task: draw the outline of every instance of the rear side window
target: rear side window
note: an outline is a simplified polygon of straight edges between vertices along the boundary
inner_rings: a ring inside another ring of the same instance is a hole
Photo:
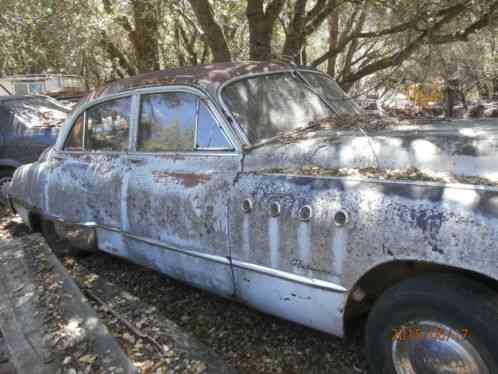
[[[197,140],[196,148],[201,149],[229,149],[233,148],[227,140],[223,130],[218,124],[208,107],[201,101],[199,101],[198,119]]]
[[[86,115],[87,128],[86,129],[86,140],[85,149],[91,151],[125,151],[128,149],[131,106],[131,96],[102,103],[95,106],[87,110]]]
[[[82,151],[83,147],[83,138],[84,118],[84,114],[81,114],[76,121],[73,126],[69,135],[66,140],[65,147],[64,145],[64,150],[69,151]]]
[[[141,101],[141,110],[139,126],[137,150],[141,152],[153,152],[192,151],[194,148],[194,139],[196,120],[196,105],[197,99],[194,95],[183,93],[163,93],[157,94],[143,95]]]

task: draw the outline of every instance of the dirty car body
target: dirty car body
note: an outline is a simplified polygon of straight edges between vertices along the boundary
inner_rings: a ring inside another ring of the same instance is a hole
[[[97,91],[69,117],[54,149],[37,162],[19,168],[8,191],[11,204],[34,230],[42,219],[80,226],[95,235],[98,249],[153,268],[175,278],[226,297],[234,298],[271,314],[340,336],[348,335],[355,320],[366,313],[386,289],[410,277],[429,272],[462,274],[492,284],[498,280],[498,188],[481,185],[327,175],[324,171],[343,168],[407,169],[415,167],[466,177],[481,176],[490,180],[498,179],[498,128],[491,122],[475,123],[461,122],[369,132],[306,126],[338,113],[358,115],[359,111],[329,77],[315,70],[276,63],[232,63],[157,72],[117,82]],[[317,172],[312,175],[303,172],[310,164]]]

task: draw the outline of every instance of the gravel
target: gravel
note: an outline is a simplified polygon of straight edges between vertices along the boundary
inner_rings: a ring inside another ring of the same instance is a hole
[[[274,373],[297,374],[338,374],[365,373],[365,362],[361,346],[356,343],[347,343],[340,339],[256,311],[236,302],[217,297],[166,277],[156,272],[103,253],[99,253],[86,257],[74,257],[74,261],[87,269],[110,281],[123,290],[139,298],[151,306],[157,308],[158,312],[182,328],[216,353],[220,355],[226,364],[242,374]],[[20,223],[18,217],[7,216],[0,206],[0,240],[8,239],[16,235],[24,235],[30,231]]]

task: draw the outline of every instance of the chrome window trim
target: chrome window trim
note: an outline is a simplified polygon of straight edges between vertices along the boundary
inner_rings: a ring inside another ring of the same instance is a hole
[[[252,145],[247,136],[241,125],[237,121],[228,107],[226,103],[223,98],[223,90],[229,85],[242,80],[263,76],[267,76],[272,75],[288,73],[292,74],[297,71],[298,72],[307,72],[325,76],[329,79],[334,79],[323,72],[310,68],[301,67],[297,67],[294,69],[284,69],[276,71],[262,72],[256,73],[252,73],[232,78],[222,83],[217,89],[216,95],[219,102],[223,110],[230,118],[232,122],[232,126],[239,135],[243,140],[246,146],[250,146]]]
[[[133,106],[135,94],[129,94],[121,97],[105,100],[99,103],[94,102],[84,111],[85,115],[84,140],[84,145],[83,152],[89,155],[101,154],[110,155],[122,155],[128,153],[130,150],[130,139],[132,136],[132,128],[134,121],[135,121],[133,117],[135,114],[133,111]],[[91,150],[86,150],[86,143],[87,117],[87,112],[93,108],[106,103],[106,102],[118,100],[125,98],[130,98],[130,118],[128,126],[128,145],[126,150],[122,151],[118,151],[112,150],[113,151]]]
[[[139,159],[152,157],[156,156],[159,157],[182,158],[215,157],[233,157],[240,158],[240,154],[233,151],[228,152],[226,151],[212,150],[208,151],[198,150],[200,151],[184,152],[163,152],[159,153],[149,152],[131,152],[127,153],[128,159]]]
[[[202,149],[196,151],[195,147],[196,145],[194,140],[194,146],[192,153],[198,153],[201,151],[207,152],[212,151],[214,152],[223,150],[228,153],[233,152],[240,154],[242,151],[242,146],[225,118],[219,111],[217,107],[209,95],[204,92],[200,89],[184,85],[171,85],[169,86],[144,88],[135,90],[134,93],[140,96],[140,104],[144,95],[167,93],[186,93],[194,95],[198,99],[199,107],[201,101],[204,103],[213,116],[217,124],[221,128],[223,135],[232,148],[214,149],[216,148]],[[140,108],[139,106],[137,121],[137,138],[135,141],[135,147],[133,153],[160,155],[168,155],[175,154],[182,155],[190,153],[190,151],[151,152],[138,151],[136,147],[138,140],[138,131],[140,112]],[[196,124],[196,134],[197,132],[197,122]],[[198,117],[196,115],[196,123]]]
[[[139,118],[140,114],[141,97],[137,94],[133,94],[132,98],[131,109],[131,116],[129,136],[128,152],[132,152],[136,151],[136,144],[138,133]]]
[[[69,130],[65,139],[62,145],[62,150],[61,148],[60,152],[71,153],[75,153],[84,152],[85,141],[86,125],[86,111],[75,117],[74,121],[71,125],[70,130]],[[83,129],[82,142],[82,146],[81,151],[71,150],[66,150],[64,149],[66,144],[77,121],[80,117],[82,115],[83,117]],[[58,152],[55,145],[54,149]]]
[[[234,142],[231,142],[224,127],[221,125],[219,120],[217,120],[216,114],[210,106],[211,100],[205,100],[204,102],[202,98],[198,102],[199,104],[197,116],[197,122],[199,121],[199,117],[201,105],[205,105],[206,109],[214,120],[217,127],[222,134],[227,143],[232,145],[232,148],[210,147],[211,148],[198,147],[197,144],[197,138],[196,138],[195,149],[197,151],[203,152],[203,151],[207,152],[212,151],[224,151],[228,152],[236,150],[234,146],[233,147]],[[197,136],[198,129],[196,129],[196,137]],[[213,108],[215,107],[213,104]]]
[[[64,150],[63,148],[67,138],[74,125],[75,122],[81,113],[85,112],[92,107],[110,101],[122,98],[129,97],[133,97],[135,93],[131,91],[115,94],[104,97],[85,103],[74,112],[71,116],[67,118],[63,126],[62,130],[59,134],[59,137],[54,147],[54,149],[60,152],[69,152]],[[130,117],[132,113],[130,110]],[[86,119],[85,122],[86,125]]]
[[[195,108],[195,121],[194,138],[193,151],[197,150],[198,133],[199,125],[199,120],[200,104],[201,100],[199,97],[196,99]]]

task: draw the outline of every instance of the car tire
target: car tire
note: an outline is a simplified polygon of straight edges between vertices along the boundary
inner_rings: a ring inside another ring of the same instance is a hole
[[[46,219],[42,219],[40,225],[42,235],[50,248],[55,254],[62,255],[78,256],[79,257],[85,256],[91,253],[90,251],[86,251],[81,249],[74,246],[66,239],[60,236],[57,232],[54,222]]]
[[[3,193],[3,189],[6,184],[9,183],[13,176],[14,171],[12,170],[0,170],[0,205],[5,203],[6,202],[6,198],[4,198]]]
[[[496,292],[473,280],[454,275],[433,273],[404,281],[386,291],[375,304],[368,318],[366,329],[366,351],[369,364],[369,373],[380,374],[402,374],[448,373],[453,372],[488,374],[498,373],[498,347],[496,340],[498,333],[498,300]]]

